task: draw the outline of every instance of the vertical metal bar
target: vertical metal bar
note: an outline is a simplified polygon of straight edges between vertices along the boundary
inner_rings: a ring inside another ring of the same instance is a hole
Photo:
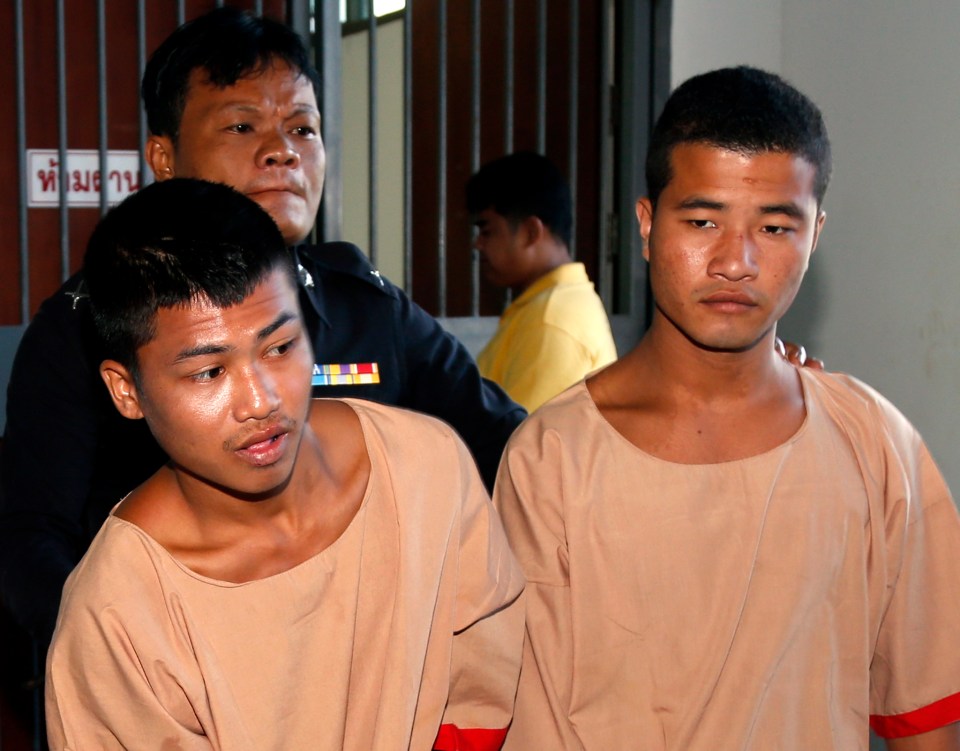
[[[20,283],[21,292],[20,311],[21,323],[26,324],[29,319],[29,241],[27,217],[28,194],[27,189],[25,75],[23,20],[23,0],[16,0],[14,8],[15,30],[15,46],[17,129],[17,153],[19,188],[18,223],[19,231]]]
[[[105,0],[97,0],[97,28],[98,50],[97,54],[98,76],[98,156],[100,179],[99,202],[101,215],[106,213],[108,206],[108,137],[107,66],[107,48],[105,10]]]
[[[447,7],[446,0],[438,0],[438,141],[437,147],[438,179],[437,207],[438,211],[437,233],[438,237],[437,271],[438,277],[438,315],[442,317],[446,315],[446,289],[447,261],[446,257],[447,209],[447,78]]]
[[[405,10],[403,36],[403,102],[404,119],[403,144],[403,211],[404,239],[403,248],[404,290],[408,295],[412,294],[413,276],[413,228],[412,203],[413,181],[412,139],[413,85],[412,34],[413,30],[411,0],[408,0]]]
[[[480,55],[481,41],[481,20],[479,0],[471,0],[471,22],[472,26],[471,53],[471,174],[476,173],[480,166],[481,110],[481,59]],[[479,264],[479,253],[473,249],[471,257],[471,315],[475,317],[479,315],[479,287],[480,283]],[[471,246],[473,230],[471,226],[470,232]]]
[[[254,6],[254,12],[258,17],[263,15],[263,0],[256,0]]]
[[[377,235],[377,139],[378,135],[377,124],[378,99],[377,94],[377,25],[376,16],[371,1],[368,5],[368,158],[368,238],[370,259],[375,268],[378,262]]]
[[[652,30],[649,35],[651,52],[648,58],[649,72],[649,93],[646,116],[646,128],[642,135],[643,153],[656,119],[659,115],[670,93],[671,71],[670,73],[671,47],[672,2],[651,2],[648,15]],[[642,294],[645,326],[649,327],[652,323],[654,310],[654,301],[648,278],[646,276]],[[646,187],[642,160],[637,163],[638,182]],[[632,234],[635,243],[639,248],[638,235],[635,230]],[[629,132],[637,134],[638,130],[632,127]],[[631,312],[638,307],[631,302]],[[629,258],[640,256],[638,252]]]
[[[572,216],[571,237],[569,250],[572,258],[576,259],[576,249],[578,178],[578,150],[579,80],[579,0],[570,0],[569,46],[568,55],[570,68],[568,86],[569,92],[568,131],[569,135],[568,142],[569,181],[572,201]]]
[[[137,19],[137,40],[139,80],[142,80],[147,55],[146,46],[146,19],[145,0],[138,0]],[[145,111],[142,105],[138,107],[139,115],[138,125],[139,129],[139,186],[147,185],[147,168],[145,160],[145,146],[147,138],[147,127]]]
[[[504,154],[512,153],[514,146],[514,106],[515,56],[514,52],[515,40],[515,7],[514,0],[505,0],[504,41]],[[512,290],[508,288],[504,294],[505,304],[509,304],[512,299]]]
[[[61,265],[61,281],[65,281],[69,276],[69,211],[67,189],[67,137],[66,50],[64,0],[58,0],[56,8],[57,68],[58,150],[59,172],[58,188]]]
[[[546,0],[538,0],[537,5],[538,20],[537,25],[537,67],[536,71],[537,83],[537,150],[543,155],[546,150],[546,103],[547,91],[546,87],[547,69],[547,25]]]
[[[325,187],[319,215],[318,232],[320,239],[326,241],[338,239],[342,236],[342,161],[343,139],[342,68],[342,42],[338,3],[327,1],[315,4],[313,18],[315,33],[312,46],[316,53],[315,58],[321,81],[320,109],[322,116],[323,137],[326,149],[326,172]],[[300,11],[292,19],[292,25],[302,36],[306,44],[311,44],[308,13]]]
[[[182,25],[186,19],[185,0],[178,0],[178,12],[177,16],[178,20],[178,25]]]
[[[504,153],[509,153],[513,151],[514,90],[514,0],[505,0],[506,10],[506,15],[504,27],[505,41],[504,79],[505,105],[504,140]]]
[[[315,67],[318,66],[317,40],[314,38],[316,22],[319,11],[315,9],[311,11],[313,0],[288,0],[287,7],[287,23],[300,37],[309,54],[314,58]]]
[[[609,270],[612,254],[616,252],[615,212],[613,193],[612,101],[613,63],[611,55],[614,46],[612,42],[612,18],[615,11],[614,0],[607,0],[601,14],[601,66],[600,77],[602,89],[600,100],[600,156],[599,171],[600,193],[600,216],[598,244],[598,262],[596,286],[602,300],[610,300],[612,292]]]
[[[373,12],[371,0],[345,0],[345,21],[350,22],[359,21],[369,17]]]

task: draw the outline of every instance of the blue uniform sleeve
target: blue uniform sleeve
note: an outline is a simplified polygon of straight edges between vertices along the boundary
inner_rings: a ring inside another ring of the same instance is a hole
[[[492,490],[503,449],[512,432],[526,416],[526,411],[510,399],[500,387],[481,376],[475,361],[460,341],[442,328],[438,322],[404,294],[399,293],[399,335],[405,343],[404,352],[408,377],[409,402],[407,406],[439,417],[455,428],[471,451],[488,491]]]

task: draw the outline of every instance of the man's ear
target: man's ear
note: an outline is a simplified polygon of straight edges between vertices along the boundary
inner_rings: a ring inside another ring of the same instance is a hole
[[[153,173],[156,180],[161,181],[175,177],[175,163],[173,141],[167,136],[150,135],[144,147],[144,156],[146,161]]]
[[[653,220],[653,206],[650,198],[639,198],[636,204],[635,210],[639,226],[639,231],[642,241],[642,253],[645,260],[649,261],[649,243]]]
[[[820,211],[817,217],[814,233],[811,251],[811,255],[816,250],[820,234],[826,218],[826,215],[824,211]]]
[[[517,231],[523,233],[521,238],[523,246],[528,247],[538,243],[544,236],[547,231],[547,229],[540,218],[532,215],[522,221]]]
[[[129,419],[140,419],[144,416],[139,403],[139,397],[132,374],[126,367],[114,360],[104,360],[101,364],[99,369],[102,378],[117,410],[125,417]]]

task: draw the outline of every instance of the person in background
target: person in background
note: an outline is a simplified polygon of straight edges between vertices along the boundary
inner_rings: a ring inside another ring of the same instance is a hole
[[[300,310],[297,268],[275,223],[256,203],[224,185],[176,178],[147,186],[105,215],[91,237],[83,265],[92,314],[106,356],[98,369],[121,417],[145,423],[170,459],[115,507],[67,583],[47,665],[46,698],[49,741],[53,749],[309,749],[345,751],[499,749],[512,713],[523,641],[523,579],[469,452],[450,426],[426,415],[362,400],[310,399],[314,355]],[[422,472],[422,456],[433,459],[431,472]]]
[[[144,155],[158,182],[178,176],[201,178],[233,186],[265,209],[279,226],[297,267],[300,303],[315,355],[312,378],[313,396],[355,396],[430,413],[450,423],[466,441],[490,489],[506,440],[526,413],[493,383],[482,379],[467,349],[396,287],[378,273],[356,247],[347,243],[304,244],[313,227],[323,188],[325,159],[317,97],[319,80],[299,37],[284,24],[222,7],[189,22],[172,33],[153,54],[143,75],[142,92],[150,133]],[[15,358],[7,395],[7,419],[0,480],[0,596],[19,624],[34,636],[43,653],[52,633],[63,584],[113,506],[166,462],[166,456],[141,421],[124,420],[111,405],[97,372],[102,357],[89,313],[86,284],[81,271],[42,305],[24,335]]]
[[[794,300],[824,225],[823,201],[831,173],[831,148],[821,113],[808,98],[773,73],[743,67],[714,71],[688,80],[671,95],[652,133],[646,164],[648,193],[635,207],[655,303],[652,325],[633,351],[539,409],[514,433],[502,463],[494,497],[508,536],[527,578],[527,634],[515,715],[504,749],[659,749],[670,751],[801,749],[867,750],[870,725],[895,751],[958,751],[960,742],[960,520],[950,492],[916,429],[882,395],[853,377],[793,366],[773,352],[778,321]]]
[[[570,188],[551,160],[532,152],[518,152],[495,160],[483,166],[466,184],[466,202],[477,229],[474,245],[480,256],[481,268],[489,282],[511,290],[514,298],[501,316],[496,333],[476,358],[482,374],[501,385],[512,398],[531,411],[589,373],[616,360],[616,349],[606,312],[582,263],[573,262],[569,250],[573,218]]]

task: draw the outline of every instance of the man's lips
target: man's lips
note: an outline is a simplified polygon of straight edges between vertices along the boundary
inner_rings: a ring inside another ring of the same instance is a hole
[[[268,466],[280,460],[287,448],[289,435],[294,425],[289,420],[247,434],[242,437],[229,442],[227,448],[244,460],[256,466]]]
[[[252,446],[268,442],[283,433],[288,432],[283,425],[277,424],[269,427],[258,430],[256,432],[248,434],[235,443],[235,450],[240,450],[248,448]]]
[[[721,290],[713,292],[701,298],[700,302],[715,307],[735,309],[747,307],[756,307],[758,304],[757,300],[751,295],[744,292],[736,291]]]
[[[297,186],[287,185],[277,185],[273,186],[269,186],[255,187],[246,191],[246,195],[250,198],[255,200],[258,197],[265,197],[274,194],[288,194],[302,198],[304,194],[303,190]]]

